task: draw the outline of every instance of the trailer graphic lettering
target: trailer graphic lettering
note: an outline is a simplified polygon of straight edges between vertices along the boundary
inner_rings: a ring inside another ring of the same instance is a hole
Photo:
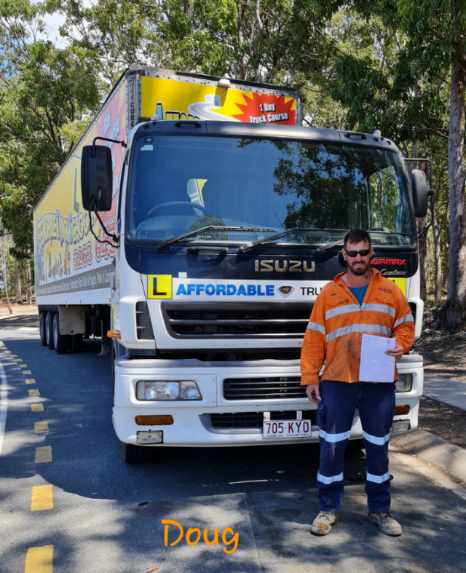
[[[80,166],[82,146],[91,143],[94,137],[98,135],[120,140],[126,139],[126,110],[127,106],[125,90],[119,90],[108,102],[104,111],[74,151],[50,187],[34,214],[35,281],[38,293],[52,293],[52,282],[61,290],[67,290],[75,288],[77,274],[93,271],[98,279],[106,282],[91,285],[87,279],[84,283],[91,288],[109,286],[106,274],[96,272],[114,262],[115,248],[109,244],[96,242],[90,233],[89,222],[89,213],[82,209],[81,196]],[[114,169],[113,186],[114,198],[111,211],[100,214],[109,232],[116,232],[116,221],[117,199],[123,160],[123,148],[117,144],[111,144]],[[101,240],[106,238],[94,215],[92,215],[94,231]]]

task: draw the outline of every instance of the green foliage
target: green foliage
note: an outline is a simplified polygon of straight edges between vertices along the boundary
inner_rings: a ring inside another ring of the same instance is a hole
[[[21,254],[30,253],[32,212],[51,178],[69,152],[112,83],[131,65],[148,65],[297,86],[303,98],[304,110],[313,125],[370,131],[378,129],[394,140],[407,156],[414,153],[430,157],[441,243],[442,269],[446,272],[448,206],[447,155],[451,61],[466,21],[466,0],[380,0],[368,1],[314,0],[97,0],[91,3],[74,0],[0,0],[0,213],[7,228],[12,231]],[[43,40],[44,14],[59,11],[66,17],[61,31],[65,47],[59,48]],[[436,288],[431,254],[427,259],[427,280],[431,289]],[[429,248],[434,252],[431,215],[427,219]]]
[[[44,192],[49,182],[70,151],[85,123],[85,115],[98,104],[98,94],[92,61],[83,57],[79,49],[58,49],[49,42],[35,38],[34,30],[42,28],[39,7],[23,2],[0,4],[0,34],[4,41],[4,63],[0,71],[0,203],[1,215],[5,226],[13,235],[18,256],[28,256],[32,248],[32,210]],[[35,18],[40,18],[31,26],[26,26]]]

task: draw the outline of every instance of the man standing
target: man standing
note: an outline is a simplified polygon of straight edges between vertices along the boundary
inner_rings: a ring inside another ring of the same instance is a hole
[[[386,352],[397,359],[408,351],[414,341],[414,320],[405,297],[393,282],[383,277],[378,270],[370,268],[370,260],[373,255],[370,236],[365,230],[351,230],[345,235],[342,255],[346,264],[346,272],[338,274],[322,291],[315,302],[303,342],[301,357],[301,383],[305,385],[309,401],[319,401],[317,415],[320,428],[320,463],[317,478],[320,506],[320,511],[312,523],[311,532],[316,535],[327,535],[335,523],[343,492],[344,452],[351,430],[355,409],[359,410],[367,456],[366,492],[368,500],[369,519],[386,535],[397,536],[402,534],[402,527],[390,514],[390,475],[388,469],[388,446],[395,402],[395,383],[359,382],[361,342],[362,333],[395,338],[395,348]]]

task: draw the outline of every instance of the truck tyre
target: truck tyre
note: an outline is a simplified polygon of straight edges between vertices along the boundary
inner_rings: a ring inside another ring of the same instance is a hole
[[[54,313],[50,311],[46,313],[45,320],[45,327],[46,343],[49,349],[54,349],[53,330],[53,319]]]
[[[54,313],[53,317],[52,332],[53,344],[55,349],[58,354],[63,354],[67,350],[69,341],[69,337],[66,335],[61,335],[59,331],[59,313]]]
[[[121,443],[121,447],[122,457],[124,462],[129,465],[134,465],[142,463],[146,461],[148,452],[147,451],[148,448],[142,446],[138,446],[131,444]]]
[[[40,342],[42,346],[47,346],[46,329],[46,313],[44,312],[40,312],[39,317],[39,324]]]

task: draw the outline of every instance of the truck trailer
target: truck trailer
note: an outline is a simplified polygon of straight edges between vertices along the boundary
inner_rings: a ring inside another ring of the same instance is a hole
[[[345,232],[350,228],[368,229],[376,252],[372,264],[399,285],[412,307],[417,337],[422,329],[423,303],[420,292],[415,218],[426,215],[427,185],[424,174],[416,169],[409,171],[397,146],[378,132],[369,134],[301,126],[301,102],[292,89],[201,75],[135,68],[124,73],[34,210],[35,287],[39,311],[41,344],[59,353],[79,351],[83,339],[93,339],[112,349],[114,394],[113,425],[127,462],[140,461],[149,447],[267,445],[319,440],[315,405],[308,401],[300,381],[299,354],[315,296],[342,268],[341,250]],[[413,351],[399,360],[393,433],[415,430],[423,384],[423,358]],[[360,440],[363,431],[356,414],[351,437]]]

